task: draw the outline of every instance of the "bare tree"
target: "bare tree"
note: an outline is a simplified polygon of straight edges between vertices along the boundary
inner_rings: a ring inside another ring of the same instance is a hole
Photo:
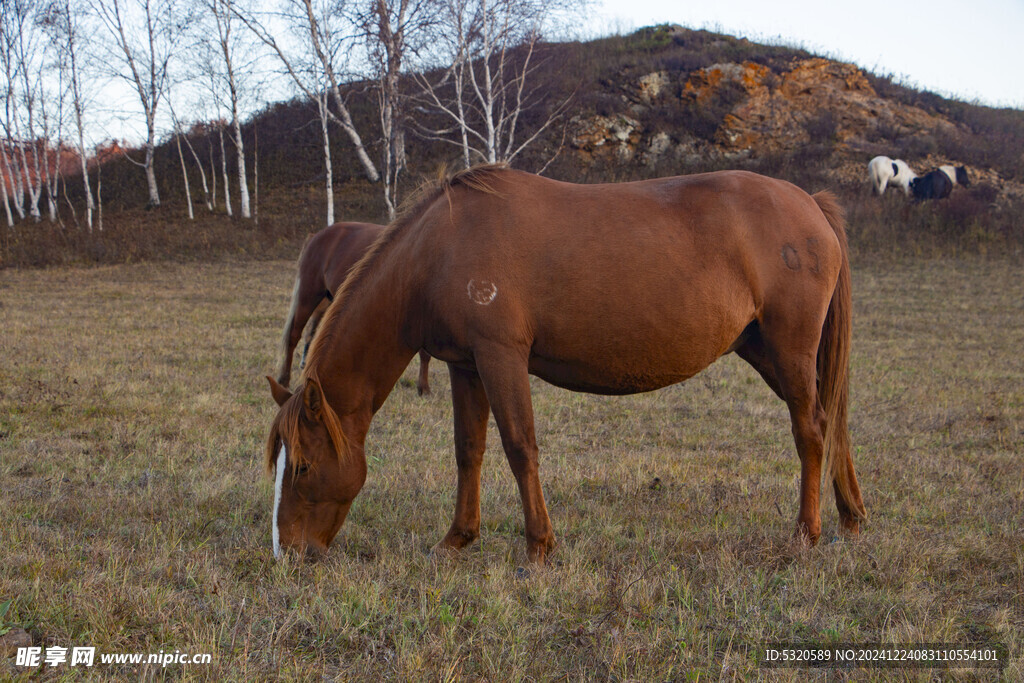
[[[24,196],[24,184],[16,162],[16,151],[20,142],[14,135],[16,124],[16,84],[20,63],[16,60],[12,43],[13,32],[18,26],[12,22],[13,14],[5,12],[0,19],[0,63],[2,67],[4,79],[2,95],[4,106],[3,124],[4,138],[0,147],[0,162],[2,162],[2,172],[11,186],[10,198],[20,219],[24,219],[25,215],[23,202]],[[13,218],[8,223],[13,226]]]
[[[332,225],[335,221],[333,186],[333,167],[330,147],[329,120],[327,113],[329,106],[329,100],[328,89],[325,88],[317,98],[318,111],[323,143],[323,155],[325,167],[326,207],[326,225]]]
[[[382,164],[384,168],[384,201],[390,219],[394,218],[396,211],[398,178],[405,165],[404,125],[405,101],[400,88],[402,71],[410,54],[415,54],[429,38],[431,29],[438,19],[436,0],[371,0],[359,17],[367,43],[368,50],[378,86],[378,107],[382,138]]]
[[[352,144],[365,176],[374,183],[380,179],[380,173],[367,152],[362,137],[356,127],[341,87],[341,76],[353,37],[352,27],[345,22],[342,13],[343,3],[330,0],[283,0],[283,10],[280,15],[287,23],[300,48],[291,50],[270,31],[254,12],[243,12],[233,6],[233,11],[258,38],[276,55],[298,89],[312,102],[318,101],[322,81],[321,74],[325,75],[334,109],[329,107],[323,112],[342,129]]]
[[[204,195],[204,202],[211,213],[214,209],[214,203],[215,199],[211,195],[210,187],[204,167],[192,143],[189,135],[185,135],[184,140],[189,150],[198,171],[199,171]],[[197,124],[192,131],[199,130],[203,132],[209,138],[209,127],[202,124]]]
[[[186,197],[188,216],[190,220],[194,220],[194,213],[188,173],[182,146],[181,141],[183,134],[180,121],[174,112],[173,107],[169,107],[171,113],[173,126],[173,133],[175,140],[181,166]]]
[[[15,188],[16,204],[20,215],[24,218],[24,210],[20,203],[22,193],[28,191],[29,215],[36,221],[40,221],[39,202],[42,191],[43,179],[40,156],[46,152],[46,143],[37,138],[36,124],[41,88],[39,72],[42,67],[39,34],[36,30],[37,4],[34,0],[8,0],[0,17],[0,47],[6,80],[6,105],[5,132],[13,159],[12,168],[20,177],[21,187]]]
[[[21,218],[25,216],[20,205],[17,179],[11,168],[9,152],[12,148],[12,140],[10,135],[13,104],[13,55],[9,49],[8,34],[9,36],[8,18],[5,14],[0,21],[0,66],[2,66],[4,79],[3,89],[0,93],[4,106],[4,117],[2,123],[5,134],[0,141],[0,182],[2,186],[4,205],[8,227],[13,227],[14,221],[10,203],[15,203],[15,209]],[[9,195],[8,191],[8,183],[12,189]]]
[[[240,44],[238,34],[234,30],[237,19],[236,0],[199,0],[203,20],[197,24],[207,35],[200,37],[200,44],[205,46],[202,70],[206,72],[205,79],[218,109],[230,112],[231,141],[236,153],[236,167],[239,190],[240,216],[247,219],[251,218],[249,186],[246,168],[246,157],[240,117],[240,107],[244,92],[251,90],[243,80],[246,74],[254,73],[249,64],[245,64],[239,69],[238,58],[245,60],[246,46]]]
[[[423,89],[419,99],[427,112],[439,115],[450,122],[438,128],[420,124],[417,130],[426,137],[450,142],[459,146],[466,167],[475,162],[510,162],[558,120],[569,100],[553,105],[545,104],[543,89],[531,81],[537,68],[536,55],[543,25],[555,14],[580,5],[579,0],[444,0],[444,19],[437,43],[447,66],[439,78],[433,80],[425,72],[417,76]],[[548,110],[546,116],[532,130],[522,131],[520,126],[524,113],[544,105]]]
[[[49,94],[44,90],[40,99],[41,129],[41,137],[38,144],[41,148],[38,155],[46,191],[48,216],[51,223],[57,221],[57,199],[60,176],[61,155],[66,149],[63,141],[64,107],[67,93],[63,83],[63,72],[59,72],[57,79],[57,91]],[[48,103],[51,99],[56,106],[57,112],[52,112]]]
[[[221,156],[221,165],[224,187],[224,193],[225,211],[228,216],[233,216],[233,211],[231,201],[229,175],[224,140],[224,130],[227,124],[224,120],[217,122]]]
[[[89,231],[93,230],[93,213],[95,205],[89,181],[88,160],[85,143],[85,111],[87,104],[82,65],[83,57],[81,44],[83,35],[82,23],[84,18],[80,12],[72,13],[70,0],[52,0],[47,9],[45,21],[45,25],[49,30],[52,44],[56,47],[59,68],[67,83],[72,105],[76,137],[75,149],[80,162],[86,209],[86,224]]]
[[[179,15],[175,0],[92,0],[98,15],[116,45],[120,66],[115,75],[130,85],[137,94],[145,116],[147,133],[144,162],[132,161],[145,169],[149,193],[148,206],[155,207],[161,205],[153,162],[157,133],[157,115],[161,99],[165,96],[169,78],[169,66],[175,43],[188,19]]]

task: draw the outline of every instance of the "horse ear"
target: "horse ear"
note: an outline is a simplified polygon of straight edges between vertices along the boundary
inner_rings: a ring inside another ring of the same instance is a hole
[[[273,397],[278,406],[282,406],[293,394],[286,388],[278,383],[274,378],[267,376],[266,378],[270,385],[270,389]]]
[[[307,378],[305,382],[303,393],[303,400],[304,406],[309,415],[318,420],[320,419],[322,414],[323,400],[322,391],[317,381],[312,378]]]

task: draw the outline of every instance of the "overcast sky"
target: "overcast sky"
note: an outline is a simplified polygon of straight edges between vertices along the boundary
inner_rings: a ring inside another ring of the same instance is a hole
[[[984,104],[1024,108],[1024,78],[1020,70],[1024,63],[1024,0],[860,0],[856,2],[836,2],[829,0],[616,0],[598,0],[592,25],[597,33],[610,28],[624,32],[652,24],[675,23],[692,28],[705,28],[754,40],[799,46],[817,54],[849,61],[878,74],[890,74],[909,86]]]

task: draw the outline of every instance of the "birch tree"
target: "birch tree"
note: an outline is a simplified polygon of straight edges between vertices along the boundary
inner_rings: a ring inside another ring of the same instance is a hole
[[[480,162],[511,162],[559,119],[569,99],[552,106],[545,102],[545,91],[533,78],[538,67],[536,56],[544,24],[559,13],[581,7],[579,0],[444,0],[444,19],[436,41],[447,65],[439,78],[432,79],[425,72],[417,76],[422,90],[418,100],[425,111],[439,116],[448,123],[440,127],[418,126],[418,131],[426,137],[450,142],[459,146],[465,166]],[[534,128],[524,131],[520,126],[526,112],[543,107],[548,109],[546,116]]]
[[[128,84],[137,95],[145,117],[146,129],[145,156],[142,162],[129,158],[134,163],[145,170],[149,195],[148,207],[159,207],[160,199],[153,161],[157,136],[157,117],[161,101],[166,94],[169,75],[169,66],[175,45],[188,19],[179,14],[175,0],[93,0],[94,7],[116,48],[112,53],[117,56],[118,68],[113,74]]]
[[[12,35],[17,26],[13,21],[13,12],[9,13],[5,4],[3,13],[0,17],[0,69],[4,78],[0,94],[3,104],[3,119],[0,123],[3,128],[4,135],[0,143],[0,177],[3,181],[3,195],[9,228],[14,226],[14,219],[10,209],[12,204],[20,219],[24,219],[23,197],[20,176],[11,160],[16,144],[13,134],[14,119],[16,106],[15,95],[15,86],[18,64],[15,59],[12,43]],[[7,191],[9,184],[11,189],[10,196]]]
[[[367,151],[361,135],[354,122],[340,81],[346,70],[346,62],[355,32],[343,15],[344,3],[330,0],[282,0],[282,10],[279,15],[288,25],[292,40],[278,39],[255,12],[243,12],[234,6],[233,11],[279,60],[284,69],[300,92],[312,102],[317,102],[320,96],[321,72],[325,78],[333,107],[329,107],[323,112],[331,121],[340,127],[350,141],[365,176],[372,182],[380,181],[380,173]]]
[[[397,202],[397,183],[399,175],[405,166],[404,122],[405,116],[405,101],[401,88],[401,75],[409,57],[417,52],[430,37],[430,30],[438,20],[436,0],[369,0],[369,4],[359,17],[377,82],[378,108],[381,131],[382,164],[384,171],[384,202],[390,219],[395,218]]]
[[[70,0],[53,0],[47,8],[46,24],[50,32],[51,42],[56,49],[59,68],[69,89],[75,132],[75,151],[80,163],[85,203],[86,225],[90,233],[93,228],[93,215],[95,204],[89,181],[88,157],[85,140],[85,112],[89,102],[84,85],[83,63],[85,58],[82,49],[84,13],[71,11]]]
[[[202,20],[196,23],[202,33],[200,43],[203,47],[202,70],[206,72],[204,78],[217,109],[216,119],[221,119],[223,110],[228,113],[230,132],[229,138],[236,155],[235,167],[239,192],[239,210],[242,218],[249,219],[252,215],[246,161],[246,155],[240,116],[245,93],[251,93],[255,89],[249,77],[253,73],[251,49],[241,41],[239,33],[235,30],[238,24],[236,0],[199,0]]]
[[[189,220],[194,220],[194,213],[189,178],[181,140],[184,135],[180,122],[172,107],[170,107],[173,127],[173,133],[179,157],[183,178]]]
[[[29,201],[28,211],[33,220],[40,221],[39,202],[42,190],[42,174],[39,143],[36,132],[37,117],[41,88],[38,72],[40,67],[39,33],[35,29],[37,4],[32,0],[8,0],[0,17],[0,51],[2,55],[6,85],[4,126],[10,158],[4,160],[19,184],[15,189],[16,207],[21,217],[25,215],[22,200],[23,193],[27,193]]]

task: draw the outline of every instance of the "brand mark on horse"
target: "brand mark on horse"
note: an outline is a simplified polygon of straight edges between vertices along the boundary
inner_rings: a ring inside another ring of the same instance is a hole
[[[782,258],[788,268],[794,271],[799,271],[801,268],[801,264],[799,255],[795,247],[791,243],[786,243],[782,249]]]
[[[495,284],[489,281],[484,280],[478,281],[471,279],[467,286],[467,290],[470,300],[477,304],[485,306],[493,302],[497,295],[498,290]]]

